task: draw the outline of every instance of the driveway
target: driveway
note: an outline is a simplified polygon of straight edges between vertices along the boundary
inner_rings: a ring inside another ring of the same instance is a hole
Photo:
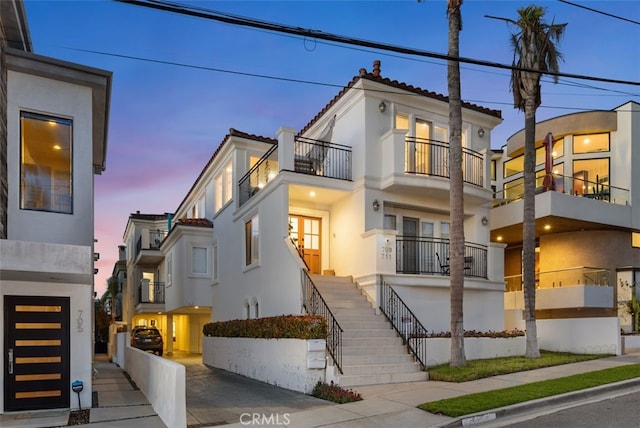
[[[306,395],[278,387],[218,369],[208,367],[202,364],[202,354],[189,354],[175,351],[173,355],[164,357],[184,365],[186,369],[186,391],[187,425],[192,428],[217,425],[231,424],[249,420],[257,414],[261,418],[278,418],[282,421],[286,415],[302,410],[333,405],[333,403]]]

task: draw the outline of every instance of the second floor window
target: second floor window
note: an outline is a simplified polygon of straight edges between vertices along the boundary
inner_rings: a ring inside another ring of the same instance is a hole
[[[232,163],[230,160],[214,178],[215,184],[215,212],[219,211],[232,197],[233,183],[232,184],[233,176],[233,170]]]
[[[256,215],[245,223],[245,265],[249,266],[258,262],[259,260],[259,227],[258,216]]]
[[[21,180],[20,209],[64,213],[69,214],[73,213],[73,193],[72,124],[71,120],[25,112],[21,112],[20,118],[21,140],[20,166]]]

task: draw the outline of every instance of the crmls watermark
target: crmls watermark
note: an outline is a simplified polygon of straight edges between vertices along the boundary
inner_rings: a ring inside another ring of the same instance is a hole
[[[290,413],[279,414],[249,413],[242,413],[240,416],[240,423],[243,425],[254,425],[261,426],[259,425],[278,426],[288,426],[290,423]]]

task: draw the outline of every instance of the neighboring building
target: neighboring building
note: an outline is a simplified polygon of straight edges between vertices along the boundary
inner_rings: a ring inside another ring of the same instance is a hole
[[[205,219],[180,219],[172,225],[172,214],[142,214],[138,212],[130,215],[123,239],[127,243],[126,264],[126,284],[123,290],[123,320],[131,326],[144,325],[157,327],[164,336],[165,352],[169,355],[174,349],[197,353],[202,353],[202,327],[210,320],[211,294],[211,264],[206,255],[211,252],[212,232],[212,223]]]
[[[101,174],[105,168],[106,142],[111,80],[113,75],[109,72],[37,55],[32,52],[24,6],[21,0],[0,1],[0,20],[2,31],[2,87],[0,139],[0,295],[3,314],[0,320],[4,337],[0,344],[3,387],[0,393],[0,413],[25,410],[75,407],[77,402],[71,390],[71,382],[77,379],[85,383],[80,401],[90,404],[92,386],[94,263],[94,174]]]
[[[622,287],[617,298],[616,288],[622,283],[640,283],[640,104],[630,101],[610,111],[590,111],[571,114],[543,121],[536,125],[536,168],[537,186],[535,200],[536,230],[536,311],[542,348],[557,348],[556,338],[569,346],[582,335],[594,337],[601,332],[614,342],[619,335],[618,316],[618,301],[629,300],[629,288]],[[523,167],[524,129],[509,138],[505,150],[494,154],[495,183],[497,194],[491,214],[491,241],[506,244],[504,265],[507,291],[505,297],[506,327],[523,327],[522,313],[523,303],[521,274]],[[551,142],[549,151],[545,151],[545,137]],[[622,318],[622,328],[629,329],[628,321]],[[548,333],[555,333],[556,339],[551,339]]]
[[[177,299],[180,310],[192,305],[205,306],[213,321],[304,313],[305,277],[301,271],[305,262],[315,282],[322,281],[322,274],[353,278],[377,309],[381,283],[390,284],[429,331],[448,331],[450,321],[448,257],[450,210],[448,154],[448,97],[380,76],[380,64],[377,60],[371,73],[364,69],[300,131],[280,127],[276,139],[230,130],[176,211],[172,230],[153,254],[158,257],[151,262],[153,275],[165,283],[165,309],[168,314],[170,299]],[[493,195],[489,173],[491,162],[490,137],[492,129],[502,121],[500,112],[463,102],[464,219],[466,240],[465,299],[465,328],[469,330],[503,330],[503,244],[489,242],[488,221]],[[157,229],[166,219],[151,217],[148,226],[136,226],[142,219],[132,214],[124,236],[130,249],[134,247],[138,229]],[[190,331],[201,335],[199,322]],[[130,276],[130,285],[144,277]]]

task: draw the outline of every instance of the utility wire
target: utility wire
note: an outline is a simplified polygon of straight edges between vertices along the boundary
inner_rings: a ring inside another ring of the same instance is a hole
[[[640,86],[640,82],[597,77],[559,72],[555,73],[547,71],[535,70],[510,65],[464,57],[452,57],[448,55],[405,47],[343,36],[311,29],[306,29],[249,18],[226,14],[217,11],[194,7],[158,0],[114,0],[119,2],[156,9],[174,13],[208,19],[235,25],[264,29],[265,30],[296,35],[347,44],[355,45],[410,55],[435,58],[443,60],[449,60],[489,67],[528,72],[540,73],[552,76],[636,86]]]
[[[616,15],[606,12],[592,8],[582,5],[565,0],[557,0],[562,3],[563,3],[590,11],[610,17],[631,23],[638,25],[640,25],[640,22],[627,18]]]

